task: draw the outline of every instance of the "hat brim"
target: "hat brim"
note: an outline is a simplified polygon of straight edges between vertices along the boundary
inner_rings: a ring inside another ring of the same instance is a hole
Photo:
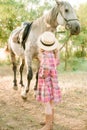
[[[39,48],[47,51],[51,51],[57,49],[58,47],[58,42],[56,38],[55,39],[55,43],[54,44],[50,46],[46,46],[41,43],[40,38],[38,39],[38,43],[37,43]]]

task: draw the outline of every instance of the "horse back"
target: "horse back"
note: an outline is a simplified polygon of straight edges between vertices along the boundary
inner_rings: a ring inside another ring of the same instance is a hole
[[[16,29],[11,32],[10,37],[9,36],[10,42],[12,39],[13,42],[17,44],[21,44],[21,45],[25,50],[25,43],[29,34],[32,23],[27,22],[23,24],[21,28],[21,26],[16,28]]]

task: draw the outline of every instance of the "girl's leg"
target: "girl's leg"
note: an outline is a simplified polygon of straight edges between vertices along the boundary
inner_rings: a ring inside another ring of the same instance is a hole
[[[54,104],[51,100],[50,105],[51,103],[52,113],[52,122],[54,122]]]
[[[45,103],[44,108],[45,106],[45,114],[52,114],[52,119],[53,119],[52,123],[54,120],[54,105],[52,101],[49,103]],[[46,121],[42,121],[41,120],[40,125],[45,125],[46,123]]]
[[[45,122],[45,126],[39,130],[52,130],[53,128],[53,119],[52,110],[52,106],[51,102],[47,102],[49,103],[45,103],[45,119],[46,117]]]
[[[48,102],[46,103],[45,104],[45,114],[50,114],[48,115],[52,114],[52,102]]]

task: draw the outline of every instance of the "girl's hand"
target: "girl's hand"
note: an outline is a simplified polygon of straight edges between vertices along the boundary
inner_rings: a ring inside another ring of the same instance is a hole
[[[48,77],[49,73],[49,69],[48,68],[44,68],[43,75],[44,78]]]
[[[41,78],[45,78],[48,77],[49,73],[49,69],[48,68],[44,68],[40,70],[39,75]]]

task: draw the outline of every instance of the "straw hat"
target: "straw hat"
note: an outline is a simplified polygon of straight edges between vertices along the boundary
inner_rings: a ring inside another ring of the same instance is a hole
[[[44,50],[49,51],[54,50],[58,47],[58,43],[57,39],[56,39],[54,34],[51,32],[46,31],[45,33],[44,31],[44,33],[40,35],[38,42],[38,47]]]

